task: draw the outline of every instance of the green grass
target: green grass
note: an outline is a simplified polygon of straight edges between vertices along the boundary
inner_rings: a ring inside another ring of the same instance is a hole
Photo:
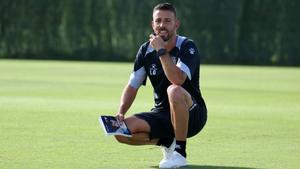
[[[0,169],[80,169],[121,168],[127,169],[156,168],[161,156],[160,148],[152,146],[130,146],[117,143],[112,137],[106,137],[98,123],[97,119],[100,114],[113,114],[118,110],[119,97],[132,69],[131,64],[123,63],[69,62],[47,61],[34,61],[0,60]],[[235,66],[216,66],[202,65],[201,70],[201,86],[209,111],[207,125],[201,133],[188,140],[188,161],[192,165],[188,168],[211,169],[231,169],[265,168],[292,169],[300,167],[300,68],[259,67]],[[152,89],[148,80],[147,86],[141,88],[136,101],[128,114],[148,110],[153,106]]]

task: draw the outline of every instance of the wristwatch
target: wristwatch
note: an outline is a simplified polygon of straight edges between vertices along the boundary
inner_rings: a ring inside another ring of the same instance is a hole
[[[168,51],[164,48],[162,48],[157,51],[157,56],[160,57],[166,54],[167,52]]]

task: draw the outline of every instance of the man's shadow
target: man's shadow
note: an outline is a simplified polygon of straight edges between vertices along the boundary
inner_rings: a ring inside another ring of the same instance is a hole
[[[205,165],[190,165],[186,167],[181,167],[181,169],[255,169],[257,168],[241,167],[225,166],[221,166]],[[157,166],[151,166],[151,168],[160,168]]]

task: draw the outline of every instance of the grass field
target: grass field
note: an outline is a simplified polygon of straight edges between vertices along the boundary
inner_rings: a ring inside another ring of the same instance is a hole
[[[7,169],[111,169],[115,168],[128,169],[156,168],[162,156],[159,148],[152,146],[140,146],[136,147],[119,144],[111,137],[106,137],[98,123],[97,119],[100,114],[114,114],[117,110],[120,94],[127,81],[132,68],[131,64],[125,63],[36,61],[0,60],[0,169]],[[203,65],[201,69],[201,86],[209,111],[207,125],[201,133],[188,140],[188,160],[192,169],[247,169],[251,168],[290,169],[300,168],[300,68],[229,66],[219,66]],[[141,88],[136,101],[128,114],[148,110],[153,106],[152,89],[148,80],[148,85]]]

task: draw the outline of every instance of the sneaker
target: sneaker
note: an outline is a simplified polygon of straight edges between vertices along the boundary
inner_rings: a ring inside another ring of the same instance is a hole
[[[170,157],[166,160],[163,162],[159,164],[159,168],[176,168],[183,167],[188,165],[187,162],[186,158],[182,156],[182,155],[175,151],[174,151]]]
[[[159,167],[161,163],[165,163],[165,161],[169,159],[173,153],[175,149],[176,142],[175,137],[172,143],[169,147],[170,148],[164,147],[166,146],[161,146],[163,155],[163,159],[160,161],[159,165]]]

